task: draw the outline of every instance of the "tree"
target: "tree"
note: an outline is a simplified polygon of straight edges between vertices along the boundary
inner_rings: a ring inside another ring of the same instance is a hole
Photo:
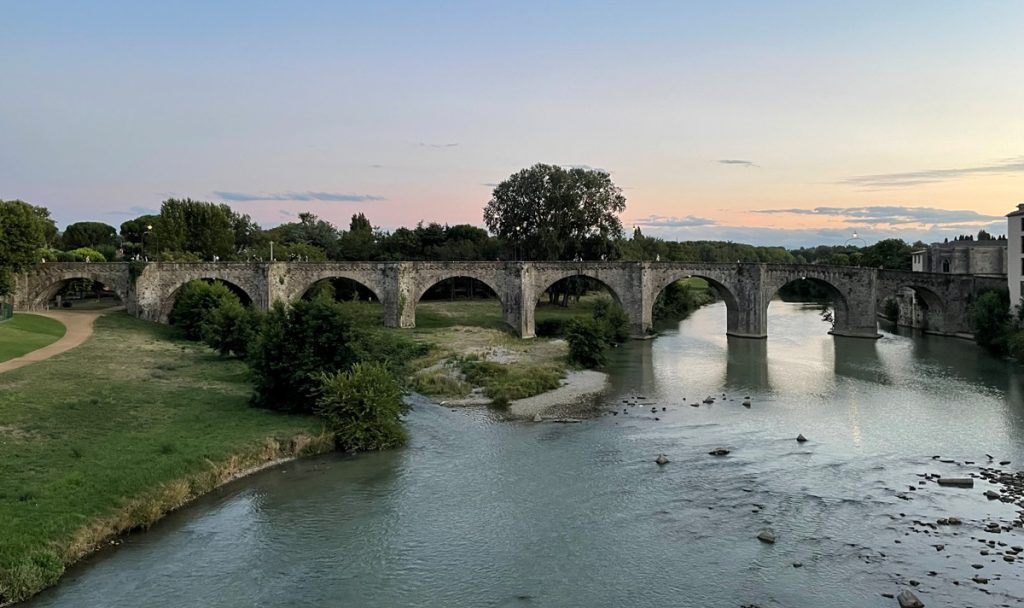
[[[257,229],[248,216],[236,214],[228,205],[185,199],[168,199],[162,205],[159,219],[154,226],[155,242],[159,243],[159,255],[179,258],[184,254],[192,254],[202,259],[210,259],[215,256],[224,259],[232,258],[247,240],[251,241]],[[153,250],[147,242],[147,251]]]
[[[373,229],[363,213],[357,213],[352,216],[349,230],[341,235],[338,242],[337,258],[343,260],[369,260],[377,258],[377,239]]]
[[[511,245],[514,257],[522,259],[555,260],[572,259],[583,252],[585,242],[593,236],[610,245],[611,240],[622,238],[623,229],[618,214],[625,209],[626,199],[607,173],[579,168],[566,169],[553,165],[537,164],[510,176],[496,187],[484,211],[484,221],[491,232]]]
[[[6,201],[0,200],[0,295],[6,295],[12,292],[14,287],[14,273],[21,272],[41,260],[39,250],[47,245],[47,234],[56,233],[56,229],[46,209],[33,206],[20,200]]]
[[[102,246],[117,246],[117,231],[113,226],[100,222],[85,221],[87,222],[79,222],[68,225],[61,237],[64,250],[71,250],[84,247],[95,248]]]
[[[224,356],[232,354],[240,358],[245,358],[258,333],[262,318],[260,312],[252,306],[243,306],[237,297],[222,299],[213,309],[209,310],[202,320],[200,332],[203,342]]]
[[[1007,340],[1012,328],[1010,327],[1009,298],[1007,291],[989,290],[982,293],[974,303],[973,318],[975,331],[974,335],[977,343],[987,349],[998,354],[1005,354],[1007,349]]]
[[[391,371],[384,364],[372,362],[357,362],[349,371],[321,374],[317,411],[324,419],[329,430],[334,433],[336,448],[345,451],[363,451],[388,449],[400,446],[406,442],[406,434],[401,422],[401,416],[406,410],[402,390]]]
[[[175,301],[169,320],[171,324],[178,326],[183,330],[187,338],[194,340],[200,340],[203,336],[203,326],[212,311],[227,302],[240,303],[239,297],[220,281],[215,281],[211,283],[201,280],[194,280],[185,285]]]

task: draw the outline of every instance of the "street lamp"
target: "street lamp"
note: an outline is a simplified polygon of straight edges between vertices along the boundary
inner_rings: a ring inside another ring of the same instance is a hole
[[[153,229],[153,225],[147,225],[146,230],[142,233],[141,238],[142,243],[141,244],[142,254],[143,260],[148,261],[146,257],[145,250],[145,239],[146,235],[150,233]]]
[[[270,261],[273,262],[274,260],[274,241],[270,241],[269,243],[270,247]]]

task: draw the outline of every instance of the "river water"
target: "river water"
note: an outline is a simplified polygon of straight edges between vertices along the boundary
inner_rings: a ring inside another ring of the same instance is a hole
[[[705,307],[651,341],[631,343],[612,352],[612,390],[597,401],[603,414],[579,424],[503,422],[485,408],[451,411],[417,398],[407,421],[412,443],[400,451],[354,457],[331,456],[294,463],[236,482],[71,570],[60,584],[29,603],[34,607],[132,606],[137,607],[217,606],[642,607],[836,607],[895,606],[897,601],[881,596],[920,583],[913,591],[929,606],[1016,606],[1024,596],[1024,562],[1007,563],[998,555],[982,556],[980,539],[1024,545],[1022,531],[983,532],[984,522],[1016,518],[1013,506],[983,498],[984,481],[971,489],[942,488],[918,474],[965,475],[987,464],[986,454],[1024,466],[1023,375],[1015,365],[986,355],[971,343],[949,338],[886,334],[878,341],[830,337],[814,306],[772,302],[768,342],[727,340],[723,304]],[[963,519],[963,526],[925,526],[951,514]],[[755,539],[763,528],[773,528],[778,540],[771,546]],[[716,446],[732,450],[725,458],[707,455]],[[652,462],[660,452],[672,459],[665,467]],[[990,579],[986,585],[970,581],[976,574]],[[712,405],[689,406],[716,395]]]

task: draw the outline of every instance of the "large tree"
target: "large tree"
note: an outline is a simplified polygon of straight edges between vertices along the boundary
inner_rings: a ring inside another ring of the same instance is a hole
[[[484,211],[484,221],[491,232],[508,243],[513,249],[513,256],[519,259],[566,260],[583,254],[598,255],[611,250],[613,241],[622,237],[622,225],[618,215],[625,209],[626,199],[606,172],[579,168],[566,169],[555,165],[537,164],[510,176],[496,187]]]
[[[246,246],[258,230],[248,216],[237,214],[228,205],[185,199],[169,199],[162,204],[159,219],[154,226],[155,237],[154,241],[158,243],[161,256],[180,257],[197,256],[204,259],[210,259],[216,256],[223,259],[230,259],[236,255],[240,248]]]
[[[62,235],[62,245],[64,250],[71,250],[86,247],[95,248],[99,246],[117,246],[117,233],[114,227],[101,222],[86,221],[69,224]]]
[[[13,290],[14,273],[20,272],[39,261],[39,249],[47,245],[47,239],[56,233],[56,229],[46,209],[30,205],[20,200],[6,201],[0,200],[0,295],[9,295]]]

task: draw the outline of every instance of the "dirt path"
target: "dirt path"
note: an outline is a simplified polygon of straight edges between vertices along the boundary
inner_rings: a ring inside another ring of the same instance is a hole
[[[51,344],[19,357],[0,363],[0,373],[2,373],[44,360],[69,350],[83,343],[93,332],[93,324],[98,317],[120,308],[119,307],[90,311],[67,311],[63,310],[31,313],[55,319],[65,325],[66,329],[64,336]]]

